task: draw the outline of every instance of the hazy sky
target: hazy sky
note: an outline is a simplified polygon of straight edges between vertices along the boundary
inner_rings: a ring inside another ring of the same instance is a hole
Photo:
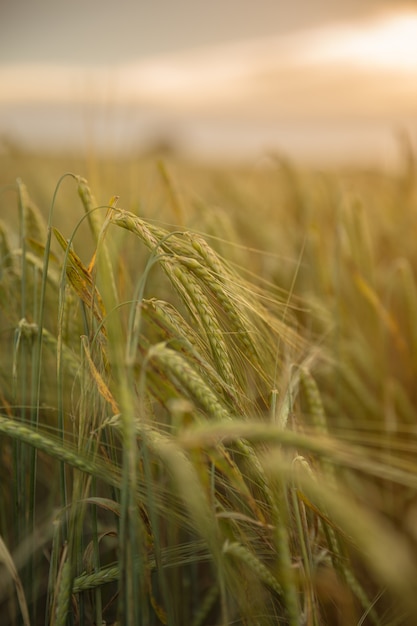
[[[24,145],[82,147],[88,142],[106,150],[137,150],[163,136],[193,152],[221,154],[252,154],[271,147],[299,156],[309,154],[333,159],[337,155],[383,159],[389,152],[393,129],[404,128],[417,139],[417,1],[379,0],[0,0],[0,150],[2,135]]]
[[[284,33],[337,20],[359,18],[391,7],[396,9],[404,3],[397,0],[145,0],[72,0],[68,2],[57,0],[0,0],[0,63],[41,62],[46,61],[87,64],[110,64],[232,40],[240,40]]]

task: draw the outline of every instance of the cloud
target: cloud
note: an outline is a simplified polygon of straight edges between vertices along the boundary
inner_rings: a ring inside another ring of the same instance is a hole
[[[127,63],[109,68],[53,65],[20,65],[0,67],[0,111],[24,108],[26,117],[31,106],[39,112],[42,107],[60,107],[68,120],[68,107],[72,107],[73,127],[86,128],[75,120],[75,109],[94,120],[111,112],[101,126],[111,134],[111,123],[123,142],[137,131],[138,136],[146,125],[179,129],[186,135],[199,134],[207,139],[209,135],[233,136],[236,144],[246,125],[248,136],[253,128],[281,129],[281,137],[293,127],[299,135],[309,133],[315,124],[318,129],[343,127],[344,138],[348,137],[356,121],[362,130],[366,125],[416,126],[417,96],[417,10],[385,14],[354,25],[336,24],[284,36],[264,38],[214,46]],[[13,119],[15,129],[20,125],[16,112]],[[59,137],[58,117],[53,132]],[[270,131],[265,130],[257,135],[266,137]],[[210,132],[202,132],[203,121]]]
[[[363,97],[352,98],[360,107],[375,93],[377,100],[373,103],[376,107],[381,96],[393,86],[404,96],[414,96],[414,90],[403,87],[417,69],[417,11],[383,16],[358,26],[336,25],[290,35],[228,44],[116,66],[112,68],[52,65],[17,65],[0,67],[0,80],[3,88],[0,94],[0,103],[26,102],[45,103],[109,102],[124,104],[145,104],[165,108],[182,108],[186,111],[196,108],[217,113],[234,109],[248,113],[251,106],[256,111],[301,108],[308,112],[307,102],[296,101],[308,92],[312,95],[315,110],[321,103],[326,114],[333,102],[341,107],[344,96],[352,96],[352,87],[362,91]],[[314,97],[314,91],[321,94],[320,98]]]

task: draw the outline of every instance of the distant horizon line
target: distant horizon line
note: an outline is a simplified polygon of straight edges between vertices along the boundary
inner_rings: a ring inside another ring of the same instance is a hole
[[[227,120],[188,118],[180,120],[138,111],[137,116],[126,119],[117,116],[118,110],[85,117],[85,111],[65,106],[63,111],[53,105],[47,108],[40,107],[37,115],[29,105],[25,114],[10,106],[7,116],[4,107],[0,107],[0,119],[7,123],[0,123],[0,150],[3,143],[3,152],[8,150],[7,145],[12,149],[34,151],[85,153],[92,151],[104,155],[127,157],[144,153],[152,153],[164,148],[173,154],[204,161],[237,161],[252,162],[272,154],[279,154],[307,165],[356,164],[391,169],[399,168],[401,159],[398,136],[402,134],[408,137],[411,146],[417,145],[417,122],[406,124],[398,123],[390,124],[360,120],[322,122],[310,121],[286,121],[267,123],[259,119],[258,123],[232,122]]]

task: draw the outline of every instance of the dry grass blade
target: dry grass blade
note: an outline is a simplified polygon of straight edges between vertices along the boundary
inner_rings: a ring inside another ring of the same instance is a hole
[[[10,271],[14,269],[14,259],[11,245],[9,239],[9,234],[6,225],[0,220],[0,249],[1,269],[3,273],[6,269]]]
[[[99,292],[95,285],[92,277],[89,271],[83,264],[80,259],[72,249],[68,249],[68,243],[57,229],[54,227],[54,233],[63,250],[68,253],[68,263],[65,268],[66,274],[71,285],[77,294],[84,303],[92,312],[97,320],[101,325],[104,333],[105,331],[102,322],[105,315],[104,306]]]
[[[118,405],[115,400],[107,385],[95,365],[89,350],[87,339],[84,335],[82,338],[82,343],[84,351],[91,374],[97,386],[97,388],[100,394],[104,399],[111,407],[114,414],[118,414],[120,411]]]
[[[21,612],[22,619],[25,626],[30,626],[30,622],[29,613],[22,583],[12,558],[2,537],[0,535],[0,560],[4,565],[15,586],[17,596]],[[7,584],[4,579],[2,583],[4,593],[6,590]]]

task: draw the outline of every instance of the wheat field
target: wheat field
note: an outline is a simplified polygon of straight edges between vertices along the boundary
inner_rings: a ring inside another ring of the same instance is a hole
[[[307,171],[277,156],[251,166],[202,166],[177,158],[81,159],[24,153],[16,149],[1,156],[0,235],[0,599],[2,624],[71,626],[88,624],[212,626],[290,626],[413,625],[417,619],[417,435],[417,311],[416,184],[412,154],[396,174],[375,170]]]

